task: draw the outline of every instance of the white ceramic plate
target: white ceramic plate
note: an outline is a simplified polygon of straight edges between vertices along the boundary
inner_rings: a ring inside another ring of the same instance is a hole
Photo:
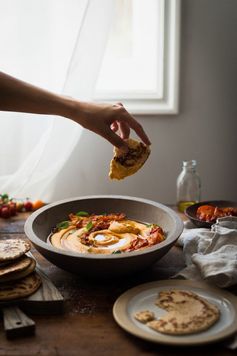
[[[132,334],[143,339],[154,342],[164,344],[188,346],[195,345],[201,345],[209,343],[217,342],[226,338],[237,332],[237,297],[226,291],[217,288],[211,287],[205,283],[201,282],[182,280],[166,280],[148,283],[140,285],[129,290],[120,296],[116,301],[113,308],[113,315],[116,321],[123,329]],[[134,318],[135,313],[142,310],[148,310],[153,311],[157,319],[166,312],[154,304],[159,292],[168,289],[180,289],[194,292],[205,299],[214,304],[219,308],[221,315],[219,320],[212,326],[208,329],[198,333],[186,335],[168,335],[157,332],[151,329],[147,325],[141,323]]]

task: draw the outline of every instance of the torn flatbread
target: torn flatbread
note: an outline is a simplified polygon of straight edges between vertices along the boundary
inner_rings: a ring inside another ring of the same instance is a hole
[[[144,164],[148,158],[150,154],[150,147],[142,143],[137,141],[130,138],[127,141],[129,149],[127,153],[123,153],[119,148],[114,147],[114,156],[110,163],[110,167],[109,176],[111,179],[115,179],[120,180],[137,172]]]
[[[190,334],[200,332],[207,329],[217,322],[220,316],[220,311],[214,304],[210,303],[205,299],[190,291],[178,290],[174,289],[160,292],[156,303],[160,308],[164,309],[168,312],[157,320],[150,321],[146,325],[158,332],[175,335]]]

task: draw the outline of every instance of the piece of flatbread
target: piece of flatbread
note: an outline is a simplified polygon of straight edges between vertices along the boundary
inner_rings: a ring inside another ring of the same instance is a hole
[[[0,284],[0,301],[7,301],[22,298],[30,295],[37,291],[41,284],[41,279],[39,275],[35,272],[34,272],[29,275],[17,281],[8,282],[3,284]]]
[[[0,284],[3,283],[11,281],[15,281],[23,278],[30,274],[35,270],[36,264],[35,260],[32,258],[30,258],[30,264],[25,269],[17,271],[12,271],[9,273],[2,276],[0,276]]]
[[[0,241],[0,262],[11,261],[9,260],[14,260],[25,254],[26,252],[30,250],[31,247],[29,242],[19,239],[7,239],[9,240],[4,240]]]
[[[0,279],[1,281],[1,277],[4,276],[8,275],[12,273],[18,272],[26,269],[31,264],[32,258],[29,257],[24,255],[16,260],[11,261],[7,261],[7,263],[2,265],[0,263]]]
[[[139,142],[130,138],[126,141],[128,144],[129,149],[127,153],[120,152],[122,151],[116,147],[114,147],[114,156],[110,163],[110,167],[109,176],[111,179],[115,179],[120,180],[135,173],[142,167],[149,156],[151,151],[149,146],[147,146],[141,142]]]
[[[12,263],[14,261],[10,260],[9,261],[1,262],[0,263],[0,268],[4,267]]]
[[[155,314],[152,312],[148,310],[143,310],[145,311],[140,311],[138,312],[134,315],[135,319],[136,319],[142,323],[146,323],[155,319]]]
[[[157,320],[150,321],[146,325],[155,330],[162,333],[175,335],[190,334],[200,332],[207,329],[217,322],[220,316],[220,312],[217,307],[198,295],[190,291],[177,290],[175,289],[160,292],[156,304],[161,308],[167,310],[166,314]]]

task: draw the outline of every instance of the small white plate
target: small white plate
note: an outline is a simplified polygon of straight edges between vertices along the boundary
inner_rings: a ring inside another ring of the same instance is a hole
[[[166,280],[164,281],[159,281],[143,284],[133,288],[122,294],[116,301],[113,308],[113,315],[115,320],[123,329],[132,334],[143,339],[154,342],[164,344],[189,346],[194,345],[201,345],[220,341],[228,337],[237,332],[237,297],[226,291],[210,286],[203,282],[180,280]],[[134,318],[134,314],[139,311],[146,310],[154,311],[156,319],[167,312],[155,305],[155,301],[160,291],[168,289],[180,289],[194,292],[204,298],[218,307],[221,315],[219,320],[212,326],[208,329],[199,333],[184,335],[169,335],[160,333],[153,330],[138,321]]]

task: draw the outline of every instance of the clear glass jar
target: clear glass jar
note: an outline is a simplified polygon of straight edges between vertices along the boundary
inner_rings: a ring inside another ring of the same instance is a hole
[[[196,160],[192,160],[188,161],[183,161],[182,170],[177,179],[177,206],[179,211],[183,212],[189,206],[200,201],[201,195],[201,181],[196,169],[197,164]]]

